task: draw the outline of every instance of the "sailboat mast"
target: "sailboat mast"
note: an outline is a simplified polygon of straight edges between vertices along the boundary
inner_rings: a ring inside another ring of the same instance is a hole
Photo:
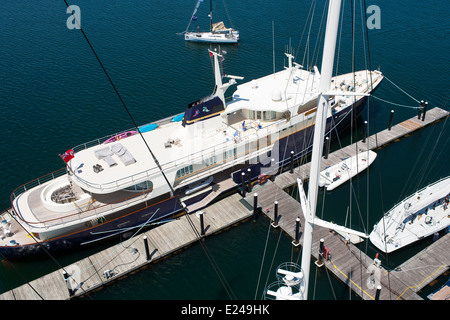
[[[310,177],[308,189],[308,201],[309,209],[305,220],[303,245],[302,254],[302,269],[304,274],[305,288],[304,299],[307,299],[309,280],[314,222],[317,204],[318,186],[320,175],[320,168],[327,115],[329,108],[327,91],[330,91],[333,66],[335,55],[335,51],[341,4],[341,0],[330,0],[329,4],[326,30],[323,53],[321,76],[319,86],[320,93],[317,106],[312,154],[310,172]]]

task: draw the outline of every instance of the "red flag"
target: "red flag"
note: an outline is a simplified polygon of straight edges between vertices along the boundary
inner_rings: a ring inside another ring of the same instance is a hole
[[[65,152],[65,153],[61,155],[61,157],[66,163],[72,159],[74,158],[74,153],[72,149],[70,149]]]
[[[209,53],[210,57],[213,57],[213,54],[210,50]]]

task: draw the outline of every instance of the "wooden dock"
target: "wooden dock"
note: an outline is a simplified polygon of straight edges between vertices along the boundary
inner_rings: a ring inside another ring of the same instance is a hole
[[[185,248],[199,240],[200,229],[200,218],[194,212],[188,215],[196,230],[194,230],[185,214],[177,219],[148,230],[124,242],[111,247],[70,265],[30,282],[30,284],[36,291],[26,284],[0,295],[0,300],[63,300],[85,295],[92,291],[146,267],[149,263],[153,263]],[[239,194],[236,193],[209,206],[204,212],[204,228],[206,237],[237,224],[252,216],[252,211]],[[64,270],[71,276],[69,282],[74,295],[69,295],[69,290],[63,274]],[[148,249],[151,258],[148,262],[143,237],[147,237]],[[109,273],[108,277],[105,273]]]
[[[191,207],[190,214],[146,231],[123,243],[119,244],[30,282],[31,287],[26,284],[0,295],[0,300],[31,300],[35,299],[60,300],[83,296],[94,290],[120,279],[199,241],[200,223],[195,211],[206,205],[232,184],[230,179],[219,184],[211,195],[199,205]],[[258,192],[258,205],[267,216],[272,220],[274,200],[279,201],[279,225],[292,239],[296,239],[296,217],[301,218],[299,240],[301,245],[304,220],[300,204],[286,193],[283,189],[296,183],[296,178],[308,179],[309,163],[295,169],[293,174],[286,172],[275,177],[274,182],[270,181],[263,185],[256,185],[245,199],[235,193],[206,207],[204,216],[205,236],[211,235],[252,217],[253,193]],[[401,270],[388,272],[380,269],[382,289],[380,299],[420,299],[416,292],[448,269],[449,245],[450,235],[446,235],[422,253],[412,258],[401,266]],[[314,234],[313,256],[318,259],[319,239],[323,238],[327,247],[331,249],[332,259],[325,262],[325,266],[354,291],[364,299],[374,299],[376,292],[375,286],[369,283],[375,272],[373,259],[367,256],[352,244],[346,245],[340,235],[324,228],[316,227]],[[322,162],[323,167],[339,162],[344,158],[368,149],[376,149],[429,124],[448,116],[448,112],[439,108],[435,108],[427,112],[425,121],[412,118],[367,138],[366,143],[358,142],[330,154],[326,160]],[[147,238],[149,260],[147,260],[147,251],[144,244],[144,237]],[[65,281],[63,271],[70,275],[69,281]],[[67,282],[73,292],[70,296]]]

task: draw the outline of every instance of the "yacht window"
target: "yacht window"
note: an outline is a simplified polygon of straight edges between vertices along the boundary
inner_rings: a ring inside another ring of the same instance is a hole
[[[193,165],[189,165],[191,166],[184,167],[180,169],[176,172],[176,177],[177,179],[189,174],[193,173]]]
[[[274,120],[276,119],[276,112],[275,111],[271,111],[271,119]]]
[[[152,181],[148,180],[126,188],[124,189],[127,191],[136,191],[140,192],[153,189],[153,185]]]
[[[257,119],[261,119],[260,120],[262,119],[261,112],[262,111],[257,111]]]
[[[205,164],[206,166],[210,166],[214,164],[216,164],[217,160],[217,158],[215,155],[209,158],[205,159]]]
[[[224,152],[224,160],[227,160],[225,159],[236,157],[236,148],[229,150]]]

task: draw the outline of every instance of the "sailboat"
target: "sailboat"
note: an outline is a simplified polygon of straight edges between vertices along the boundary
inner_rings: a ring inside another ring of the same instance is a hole
[[[222,43],[224,44],[229,43],[231,44],[239,42],[239,31],[232,28],[228,28],[224,25],[223,21],[213,23],[213,7],[212,0],[210,0],[210,11],[208,15],[210,19],[210,30],[201,32],[198,28],[197,32],[192,32],[188,31],[190,26],[191,22],[198,19],[196,15],[198,9],[203,0],[198,0],[197,2],[189,23],[184,33],[184,37],[186,41],[196,42],[215,43]]]
[[[370,234],[370,241],[380,250],[386,253],[390,253],[434,234],[446,228],[450,225],[450,211],[449,207],[450,189],[450,176],[441,179],[421,189],[407,197],[397,204],[393,206],[375,226],[373,230]]]
[[[308,295],[311,257],[314,226],[316,225],[365,238],[369,235],[320,219],[316,215],[318,192],[321,175],[320,168],[327,121],[327,115],[331,109],[330,96],[340,96],[340,94],[329,89],[333,82],[332,75],[341,4],[341,0],[330,0],[329,3],[322,61],[321,77],[318,85],[319,95],[317,99],[316,118],[313,141],[313,146],[309,178],[308,195],[305,193],[302,180],[297,178],[300,201],[305,220],[303,236],[302,261],[300,267],[296,264],[285,264],[280,266],[277,270],[278,277],[282,279],[265,289],[265,298],[274,297],[279,300],[308,300]],[[352,92],[346,92],[345,95],[358,96],[362,93]]]
[[[28,257],[33,255],[81,247],[120,235],[125,235],[168,221],[181,215],[201,209],[221,193],[235,191],[246,182],[268,172],[277,173],[280,168],[310,153],[313,142],[310,138],[314,132],[316,119],[320,119],[320,130],[324,130],[332,137],[348,127],[353,117],[361,114],[368,96],[376,89],[383,79],[382,72],[365,70],[332,77],[327,68],[306,70],[294,61],[294,56],[288,53],[288,66],[278,72],[238,85],[230,101],[225,101],[225,92],[244,78],[223,73],[223,56],[220,51],[207,50],[213,62],[215,84],[212,94],[188,104],[184,112],[161,120],[105,136],[68,149],[61,157],[65,164],[63,168],[18,187],[11,193],[11,208],[0,215],[4,234],[0,239],[0,253],[7,258]],[[331,105],[323,111],[322,104]],[[321,135],[314,133],[314,140]],[[346,90],[351,84],[353,91]],[[321,142],[314,141],[314,147]],[[210,188],[214,184],[220,188]]]

